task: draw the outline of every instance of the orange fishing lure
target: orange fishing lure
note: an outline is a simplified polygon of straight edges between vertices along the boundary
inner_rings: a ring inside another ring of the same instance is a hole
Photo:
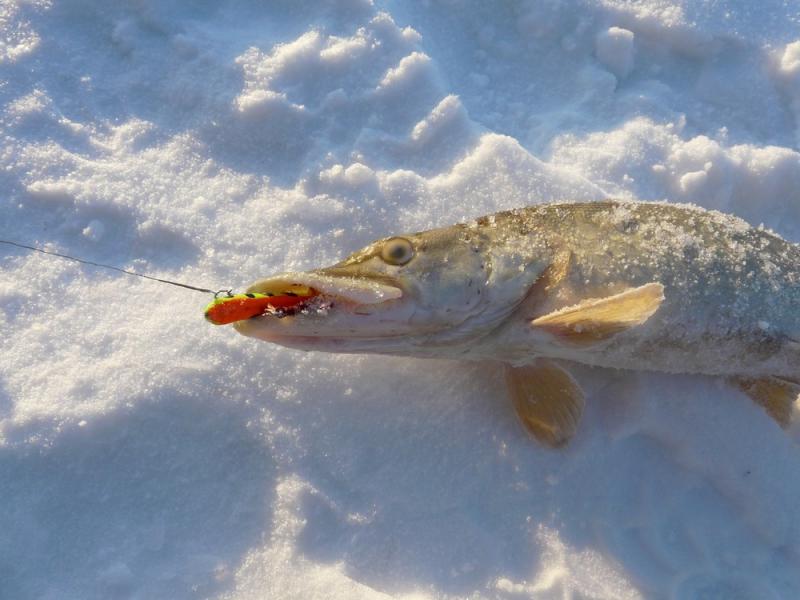
[[[292,292],[277,295],[256,293],[237,294],[229,296],[216,297],[205,309],[205,318],[213,324],[218,325],[228,324],[260,315],[271,310],[289,310],[295,308],[304,303],[317,294],[314,290],[309,289],[307,294],[300,294]]]

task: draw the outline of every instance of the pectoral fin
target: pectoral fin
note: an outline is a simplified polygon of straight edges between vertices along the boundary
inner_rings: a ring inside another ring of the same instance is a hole
[[[609,297],[598,299],[588,299],[576,305],[564,308],[532,320],[531,325],[554,336],[562,343],[577,346],[585,346],[604,341],[619,333],[644,323],[655,313],[664,299],[663,286],[659,283],[650,283]]]
[[[800,384],[786,379],[771,377],[756,379],[746,379],[742,378],[734,380],[738,387],[756,403],[764,408],[767,413],[783,428],[787,428],[790,422],[794,403],[800,393]]]
[[[514,406],[523,425],[537,440],[551,447],[557,447],[566,443],[574,435],[585,404],[583,392],[569,373],[560,367],[545,359],[538,359],[535,364],[519,367],[506,366],[506,376],[507,386]]]

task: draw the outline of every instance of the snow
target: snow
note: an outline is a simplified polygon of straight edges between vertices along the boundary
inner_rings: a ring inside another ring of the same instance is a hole
[[[502,375],[491,365],[296,352],[248,339],[202,321],[202,294],[3,246],[0,262],[0,598],[428,599],[433,598],[792,598],[800,596],[799,426],[783,432],[742,394],[717,379],[577,368],[574,373],[588,394],[587,410],[573,444],[558,452],[539,447],[523,432],[502,393]],[[800,9],[792,2],[621,0],[491,3],[463,0],[355,0],[185,3],[148,0],[130,4],[82,0],[9,0],[0,7],[0,237],[205,287],[241,289],[267,274],[327,265],[381,236],[439,226],[534,202],[617,197],[689,202],[729,212],[800,242]]]
[[[595,42],[597,59],[620,79],[626,78],[634,68],[634,35],[631,31],[617,27],[612,27],[598,35]]]

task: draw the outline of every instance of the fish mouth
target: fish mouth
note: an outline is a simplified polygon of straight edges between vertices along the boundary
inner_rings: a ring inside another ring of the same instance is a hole
[[[275,308],[270,307],[263,313],[245,320],[251,321],[263,318],[292,316],[298,314],[325,316],[334,307],[358,313],[359,308],[399,299],[403,297],[403,291],[395,281],[385,277],[380,278],[337,274],[333,275],[320,271],[287,273],[257,281],[247,288],[246,294],[258,294],[285,299],[290,296],[292,301],[290,306],[282,306],[283,302],[276,302]]]
[[[319,321],[313,317],[325,319],[331,310],[358,315],[360,311],[369,312],[371,306],[398,300],[405,295],[399,283],[388,277],[370,277],[328,273],[322,271],[287,273],[256,281],[245,292],[273,296],[287,295],[287,290],[295,290],[302,299],[287,309],[268,310],[261,314],[235,322],[233,327],[241,334],[292,347],[308,348],[322,344],[341,344],[341,338],[368,337],[384,337],[367,334],[363,335],[350,330],[346,333],[316,331],[312,333],[295,330],[295,320],[282,317],[310,317],[312,322]]]

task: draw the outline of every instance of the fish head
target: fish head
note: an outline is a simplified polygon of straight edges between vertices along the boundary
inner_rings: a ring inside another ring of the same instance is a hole
[[[238,333],[295,348],[339,352],[362,352],[425,356],[438,355],[430,348],[447,346],[449,341],[465,341],[482,333],[497,320],[497,297],[492,298],[492,261],[489,241],[464,224],[441,229],[380,239],[330,267],[299,273],[287,273],[257,281],[246,291],[254,293],[268,293],[289,285],[306,286],[314,291],[313,297],[299,309],[285,314],[264,314],[234,323]]]

